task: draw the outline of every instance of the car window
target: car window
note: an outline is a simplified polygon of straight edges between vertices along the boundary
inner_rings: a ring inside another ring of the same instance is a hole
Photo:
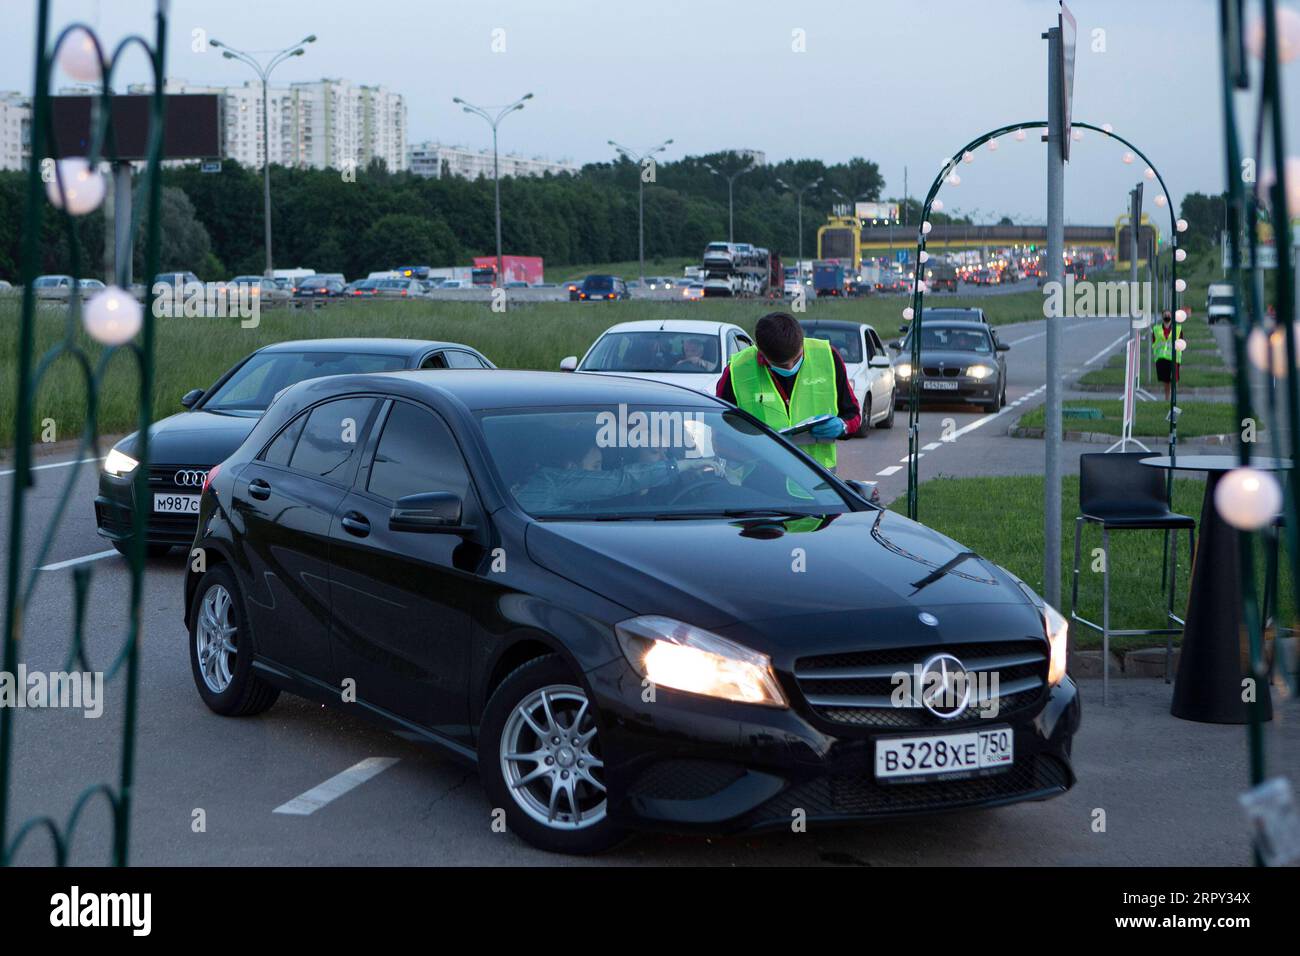
[[[449,368],[458,369],[480,369],[485,367],[476,356],[468,352],[461,350],[450,350],[445,353],[447,362]]]
[[[299,437],[302,432],[307,420],[307,414],[300,415],[269,444],[261,456],[262,460],[270,464],[287,467],[292,456]]]
[[[290,468],[333,481],[346,481],[348,466],[357,454],[365,435],[365,428],[376,400],[368,397],[335,400],[319,405],[310,412],[290,461]]]
[[[872,351],[873,355],[886,354],[885,346],[879,336],[874,329],[868,328],[867,333],[868,338],[872,346]]]
[[[440,417],[427,410],[399,400],[394,404],[383,429],[375,454],[367,487],[372,494],[394,501],[407,495],[443,491],[455,493],[466,501],[469,496],[469,476],[461,453],[449,429]]]
[[[581,366],[583,371],[704,373],[717,373],[720,369],[719,346],[717,336],[712,333],[690,333],[657,330],[604,334]]]
[[[425,358],[421,364],[421,369],[444,369],[449,367],[447,361],[445,352],[438,351]]]
[[[259,352],[249,359],[212,395],[204,400],[203,409],[212,412],[260,412],[266,409],[275,395],[285,388],[303,380],[337,374],[379,372],[406,368],[406,357],[398,355],[382,355],[340,352]]]

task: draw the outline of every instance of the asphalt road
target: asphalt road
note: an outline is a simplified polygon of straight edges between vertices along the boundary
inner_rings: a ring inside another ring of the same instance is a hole
[[[145,582],[131,861],[141,865],[412,864],[561,864],[579,862],[535,852],[511,834],[492,831],[490,810],[473,769],[344,714],[286,696],[257,719],[226,719],[207,712],[193,687],[182,620],[182,554],[150,563]],[[1115,683],[1109,708],[1101,708],[1099,684],[1084,680],[1084,722],[1073,753],[1080,782],[1069,794],[1048,802],[905,822],[726,839],[642,835],[593,862],[602,864],[967,865],[1008,864],[1196,865],[1249,863],[1245,823],[1235,801],[1247,778],[1244,728],[1179,722],[1168,714],[1169,688],[1160,681],[1125,680]],[[55,566],[36,572],[22,644],[28,670],[63,669],[72,629],[71,585],[74,567],[92,571],[84,629],[91,668],[104,668],[124,639],[129,579],[120,557],[80,560],[106,550],[93,525],[94,464],[62,468],[66,456],[45,461],[29,504],[32,533],[23,549],[29,563]],[[86,784],[116,779],[123,715],[122,678],[108,682],[103,717],[89,720],[70,710],[20,710],[16,722],[12,821],[47,812],[63,821]],[[1044,335],[1041,321],[1001,329],[1002,340],[1012,343],[1010,400],[1024,403],[996,417],[946,408],[923,413],[924,441],[938,441],[944,418],[955,419],[957,439],[924,452],[921,476],[1041,471],[1041,443],[1004,437],[1018,410],[1042,399]],[[887,499],[903,490],[904,470],[877,477],[906,455],[905,427],[841,445],[846,475],[880,480]],[[1076,369],[1099,362],[1124,331],[1123,321],[1083,320],[1066,325],[1066,364]],[[108,815],[102,803],[91,801],[73,838],[72,862],[94,864],[107,860]],[[351,769],[353,787],[305,816],[275,811],[285,804]],[[36,551],[64,482],[71,482],[71,508],[41,558]],[[1281,721],[1268,737],[1283,760],[1300,754],[1300,726]],[[48,863],[49,847],[39,834],[23,844],[18,863]],[[0,514],[9,515],[11,475],[0,465]]]

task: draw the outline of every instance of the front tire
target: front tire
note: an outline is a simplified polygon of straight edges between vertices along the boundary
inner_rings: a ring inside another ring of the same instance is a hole
[[[888,405],[888,411],[887,416],[878,423],[877,427],[881,429],[889,429],[893,428],[897,406],[897,393],[896,388],[891,394]]]
[[[484,711],[479,738],[479,768],[483,786],[494,808],[504,808],[509,829],[537,848],[553,852],[581,855],[597,853],[617,844],[625,835],[608,817],[603,761],[599,737],[600,720],[583,687],[560,657],[553,654],[531,660],[510,673],[492,695]]]
[[[209,709],[224,716],[250,716],[263,712],[274,704],[279,695],[279,689],[265,682],[252,671],[252,643],[241,595],[233,573],[226,565],[217,565],[204,575],[196,589],[190,616],[192,621],[189,644],[193,678],[200,696]]]
[[[868,432],[871,427],[870,423],[872,412],[872,401],[869,392],[861,410],[861,421],[858,429],[849,437],[859,439],[864,439],[868,437]]]

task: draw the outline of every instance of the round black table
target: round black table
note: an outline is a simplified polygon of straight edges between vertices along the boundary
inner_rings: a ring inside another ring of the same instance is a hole
[[[1207,473],[1181,648],[1171,708],[1172,716],[1202,722],[1244,725],[1248,720],[1248,706],[1243,700],[1243,680],[1250,675],[1249,638],[1244,625],[1238,533],[1219,516],[1214,500],[1215,489],[1224,474],[1241,464],[1235,455],[1181,455],[1144,458],[1140,464],[1172,471],[1195,471]],[[1289,460],[1252,457],[1251,466],[1264,471],[1287,471],[1293,467]],[[1272,719],[1269,686],[1261,682],[1256,688],[1262,707],[1263,719]]]

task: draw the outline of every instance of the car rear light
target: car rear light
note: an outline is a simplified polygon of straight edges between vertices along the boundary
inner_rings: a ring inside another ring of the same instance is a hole
[[[610,293],[605,297],[608,299],[613,299],[615,298],[615,294],[611,293]]]
[[[217,464],[208,470],[201,487],[201,493],[206,493],[209,486],[212,481],[217,475],[220,469],[220,464]]]

